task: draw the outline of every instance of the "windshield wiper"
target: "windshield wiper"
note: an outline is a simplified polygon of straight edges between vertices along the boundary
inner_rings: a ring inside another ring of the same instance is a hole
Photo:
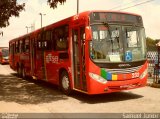
[[[112,53],[113,51],[113,41],[111,35],[110,27],[108,23],[106,22],[102,22],[104,26],[105,25],[108,29],[108,31],[111,41],[110,39],[112,46]]]

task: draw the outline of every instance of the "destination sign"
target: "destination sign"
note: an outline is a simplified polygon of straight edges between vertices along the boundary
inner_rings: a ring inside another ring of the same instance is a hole
[[[114,22],[129,23],[133,23],[142,25],[143,23],[142,24],[142,20],[141,16],[137,16],[135,15],[122,13],[108,12],[94,12],[92,13],[91,13],[90,17],[91,23],[100,22]]]

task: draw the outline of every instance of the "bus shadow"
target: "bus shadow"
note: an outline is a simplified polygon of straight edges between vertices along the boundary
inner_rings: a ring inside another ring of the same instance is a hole
[[[16,73],[12,73],[12,75],[0,75],[0,101],[13,102],[15,102],[21,104],[34,104],[49,103],[54,101],[63,100],[67,100],[69,97],[63,94],[58,88],[59,87],[45,82],[43,81],[38,81],[27,78],[27,80],[22,79],[17,77]],[[75,90],[70,97],[79,100],[81,104],[82,103],[94,104],[99,103],[116,102],[120,101],[131,100],[141,98],[144,96],[136,94],[129,92],[120,92],[107,94],[91,95],[87,95],[79,92],[75,92]]]
[[[3,65],[9,65],[9,63],[2,63],[4,64],[0,64],[1,65],[5,66]]]
[[[89,95],[84,94],[77,92],[75,92],[72,96],[72,97],[77,99],[78,100],[82,102],[80,103],[86,103],[91,104],[102,103],[113,102],[117,102],[121,101],[130,100],[136,99],[144,97],[144,96],[132,93],[133,92],[118,92],[105,94]]]
[[[50,84],[43,81],[36,81],[28,79],[26,80],[16,77],[16,74],[11,74],[13,75],[0,75],[0,101],[11,102],[15,102],[21,104],[33,104],[48,103],[54,101],[60,100],[64,100],[68,99],[68,97],[61,93],[56,86]]]

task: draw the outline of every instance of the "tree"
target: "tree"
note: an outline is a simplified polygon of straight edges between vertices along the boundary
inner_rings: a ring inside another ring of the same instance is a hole
[[[19,13],[23,10],[24,10],[25,5],[24,3],[22,4],[17,4],[17,0],[0,0],[0,28],[5,27],[7,27],[9,24],[9,18],[13,16],[18,17],[19,17]],[[57,6],[59,3],[62,4],[67,1],[65,0],[47,0],[48,3],[50,7],[54,9],[58,7]]]
[[[152,38],[147,37],[146,39],[147,51],[156,51],[157,49],[156,45],[157,41],[152,39]]]
[[[63,4],[65,4],[63,3],[67,1],[65,0],[48,0],[47,2],[49,3],[50,7],[54,9],[55,8],[57,8],[58,3]]]
[[[0,28],[5,27],[9,25],[9,18],[13,16],[18,17],[19,15],[19,11],[20,13],[23,9],[24,11],[25,4],[24,3],[22,4],[17,4],[17,0],[0,0]]]
[[[18,17],[19,17],[19,13],[23,10],[24,10],[25,5],[24,3],[22,4],[17,4],[17,0],[0,0],[0,28],[5,27],[9,25],[9,18],[13,16]],[[54,9],[58,7],[57,6],[59,3],[62,4],[67,1],[65,0],[47,0],[48,3],[50,7]]]

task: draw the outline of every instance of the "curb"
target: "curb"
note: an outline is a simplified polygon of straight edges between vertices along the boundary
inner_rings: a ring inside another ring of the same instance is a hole
[[[147,87],[148,86],[156,88],[160,88],[160,84],[154,83],[147,83]]]

